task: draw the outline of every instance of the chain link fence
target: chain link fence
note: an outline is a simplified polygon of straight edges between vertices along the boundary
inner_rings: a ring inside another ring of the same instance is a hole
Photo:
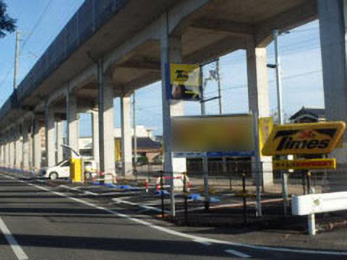
[[[272,162],[262,162],[260,166],[256,167],[255,162],[249,159],[214,159],[208,161],[208,199],[206,195],[202,159],[188,159],[187,164],[187,175],[174,174],[175,187],[174,192],[176,212],[175,221],[182,224],[215,226],[226,225],[246,225],[252,223],[277,223],[281,220],[297,219],[291,215],[291,197],[300,195],[307,194],[309,189],[315,193],[323,193],[346,190],[346,186],[340,183],[347,183],[345,175],[347,169],[346,165],[339,165],[336,170],[312,170],[308,176],[307,171],[272,171]],[[160,212],[170,213],[171,207],[170,202],[171,182],[172,174],[161,172],[162,167],[157,165],[146,165],[141,168],[138,174],[139,179],[146,180],[148,194],[152,201],[156,198],[158,200],[156,204]],[[287,194],[283,194],[283,177],[286,172],[288,176],[286,186]],[[258,189],[261,193],[257,194],[257,176],[260,180]],[[181,179],[181,184],[177,185],[177,179]],[[261,219],[258,211],[261,206]],[[260,172],[255,172],[258,167]],[[205,206],[208,200],[208,207]]]

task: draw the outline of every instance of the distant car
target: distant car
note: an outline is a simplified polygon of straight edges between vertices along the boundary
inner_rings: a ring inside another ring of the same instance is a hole
[[[46,167],[41,169],[39,175],[44,178],[48,178],[52,180],[55,180],[59,178],[69,178],[70,176],[70,162],[69,160],[65,160],[61,162],[60,161],[57,165],[50,167]],[[90,179],[98,173],[96,173],[97,171],[96,162],[92,160],[83,160],[83,168],[84,174],[86,179]]]

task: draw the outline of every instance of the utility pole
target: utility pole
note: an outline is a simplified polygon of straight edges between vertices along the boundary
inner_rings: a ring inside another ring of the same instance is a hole
[[[279,33],[278,29],[275,29],[273,32],[274,39],[275,59],[276,80],[277,92],[278,113],[278,122],[279,124],[283,124],[284,122],[283,117],[283,113],[282,94],[282,86],[280,65],[279,48],[279,44],[278,39]]]
[[[209,193],[208,188],[209,190],[208,177],[208,162],[207,151],[205,151],[202,157],[202,161],[204,180],[204,193],[205,199],[204,203],[205,205],[205,209],[208,210],[209,208]],[[201,86],[201,91],[200,89],[201,95],[200,103],[201,105],[201,114],[202,116],[206,115],[206,109],[205,104],[206,100],[204,98],[204,89],[206,85],[206,81],[204,81],[203,76],[203,67],[201,64],[200,68]]]
[[[219,58],[218,58],[216,62],[217,79],[218,88],[219,104],[219,113],[221,116],[222,112],[222,101],[221,86],[220,73]]]
[[[277,92],[278,114],[278,123],[282,125],[284,122],[283,114],[282,93],[282,86],[280,65],[279,46],[279,40],[278,42],[279,31],[278,29],[274,29],[273,34],[274,40],[275,58],[275,62],[276,78]],[[284,215],[287,216],[288,212],[288,173],[284,172],[282,174],[282,193],[283,199]]]
[[[134,89],[133,96],[133,129],[134,147],[134,162],[133,166],[135,174],[137,171],[137,152],[137,133],[136,128],[137,124],[136,119],[136,94]]]
[[[13,87],[14,90],[18,89],[17,88],[17,76],[19,61],[19,47],[20,37],[20,33],[18,30],[16,33],[16,37],[15,52],[14,69]]]

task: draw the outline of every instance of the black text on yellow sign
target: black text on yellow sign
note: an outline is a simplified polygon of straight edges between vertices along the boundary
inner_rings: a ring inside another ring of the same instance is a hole
[[[276,125],[271,133],[264,146],[263,150],[263,154],[269,156],[295,154],[327,154],[332,152],[343,135],[345,128],[345,122],[325,122],[323,123],[312,123],[298,124]]]
[[[274,160],[273,163],[273,170],[288,170],[290,169],[297,170],[324,169],[336,169],[336,160],[334,159],[302,159],[300,160]]]

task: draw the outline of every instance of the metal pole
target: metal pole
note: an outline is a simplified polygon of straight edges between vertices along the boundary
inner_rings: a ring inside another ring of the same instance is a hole
[[[208,188],[209,190],[208,177],[208,160],[207,153],[206,151],[203,155],[202,161],[203,165],[204,185],[204,192],[205,200],[204,205],[205,203],[205,209],[208,210],[209,208],[209,195]],[[200,66],[200,75],[202,83],[201,92],[201,98],[200,102],[201,106],[201,114],[202,116],[206,114],[205,102],[204,97],[204,91],[205,83],[203,79],[203,68],[204,67]]]
[[[219,59],[217,59],[216,63],[217,79],[218,88],[219,104],[219,114],[222,114],[222,98],[221,89],[220,72]]]
[[[166,26],[164,31],[163,29],[160,45],[161,43],[161,63],[162,85],[162,93],[163,127],[163,132],[164,154],[165,158],[164,165],[164,172],[170,175],[170,204],[172,217],[176,216],[175,204],[173,172],[172,159],[172,147],[171,138],[172,134],[171,123],[171,118],[170,101],[168,97],[168,91],[170,84],[169,75],[169,71],[168,73],[170,63],[169,50],[170,50],[168,20],[168,13],[166,13]]]
[[[282,86],[280,65],[279,47],[279,43],[278,39],[279,33],[278,29],[274,29],[273,33],[274,39],[275,58],[276,80],[277,92],[278,114],[278,123],[283,125],[284,121],[283,114],[282,93]],[[284,172],[282,174],[282,190],[284,213],[285,216],[287,216],[288,198],[288,174]]]
[[[261,168],[260,166],[261,162],[260,158],[259,141],[258,119],[258,114],[256,111],[254,114],[253,112],[254,122],[254,128],[255,148],[255,171],[256,171],[255,175],[256,181],[255,179],[256,185],[256,213],[258,217],[262,216],[261,194]]]
[[[99,126],[98,124],[99,130],[99,160],[100,172],[104,174],[105,168],[105,160],[104,155],[105,157],[104,140],[104,78],[103,63],[103,59],[101,59],[97,61],[98,83],[98,120]],[[100,183],[104,183],[104,178],[101,178]]]
[[[184,209],[185,223],[187,226],[188,220],[188,211],[187,194],[187,175],[185,172],[183,175],[183,185],[184,201]]]
[[[20,33],[18,30],[16,33],[16,38],[15,53],[14,70],[13,87],[14,90],[17,89],[17,76],[18,72],[19,58],[19,49],[20,37]]]
[[[275,59],[276,79],[277,93],[278,113],[278,120],[279,124],[283,124],[284,120],[283,119],[282,98],[282,89],[281,74],[280,65],[279,48],[279,44],[278,39],[279,33],[278,29],[275,29],[273,32],[274,39]]]
[[[136,117],[136,94],[134,90],[133,95],[133,126],[134,132],[133,136],[134,140],[134,162],[133,164],[134,172],[137,173],[137,133],[136,128],[137,124]]]
[[[164,201],[164,185],[163,180],[164,176],[162,171],[161,170],[160,177],[160,185],[161,205],[162,210],[161,215],[162,213],[162,218],[166,217],[165,216]]]
[[[242,175],[242,179],[243,193],[243,214],[244,224],[246,227],[247,223],[247,212],[246,191],[246,174],[245,171]]]
[[[309,235],[313,236],[316,235],[315,218],[315,214],[309,214],[308,217],[308,229]],[[312,194],[313,193],[311,189],[311,172],[309,171],[307,171],[307,186],[308,194]]]

